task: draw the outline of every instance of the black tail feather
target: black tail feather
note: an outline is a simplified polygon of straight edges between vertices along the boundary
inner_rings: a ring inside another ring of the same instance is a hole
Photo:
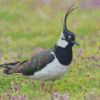
[[[8,74],[10,74],[9,71],[11,69],[5,69],[3,72],[3,73]]]
[[[22,64],[26,62],[28,60],[23,61],[22,62],[20,61],[16,61],[18,62],[4,64],[0,65],[2,67],[6,69],[3,71],[5,74],[10,74],[9,71],[11,69],[17,65],[18,63]]]
[[[19,63],[20,63],[20,61],[16,61],[18,62],[4,64],[0,65],[2,67],[6,68],[11,69],[11,65],[13,67],[14,66]],[[26,60],[21,63],[21,64],[25,63],[27,60]]]

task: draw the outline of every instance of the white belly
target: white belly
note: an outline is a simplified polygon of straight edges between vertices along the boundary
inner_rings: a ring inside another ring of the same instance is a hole
[[[69,67],[69,66],[66,66],[59,63],[58,59],[56,58],[56,56],[55,56],[55,59],[53,60],[54,61],[49,64],[41,70],[39,71],[34,73],[34,75],[28,77],[32,77],[36,79],[41,80],[41,81],[50,81],[50,80],[53,81],[62,77],[67,71]],[[55,54],[54,54],[55,55]]]

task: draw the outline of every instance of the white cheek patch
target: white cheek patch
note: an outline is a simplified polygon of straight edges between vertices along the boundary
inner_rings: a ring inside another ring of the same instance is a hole
[[[68,44],[68,42],[64,40],[59,39],[57,43],[57,45],[63,48],[65,48]]]
[[[57,43],[57,45],[63,48],[65,48],[68,44],[69,43],[65,40],[60,39],[63,38],[64,34],[63,36],[63,31],[62,31],[61,35]]]
[[[68,36],[69,40],[71,37],[72,36]]]

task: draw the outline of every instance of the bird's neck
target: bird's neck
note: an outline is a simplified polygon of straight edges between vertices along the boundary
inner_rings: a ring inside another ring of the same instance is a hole
[[[68,46],[65,48],[59,47],[61,46],[56,46],[55,49],[55,54],[57,58],[62,65],[69,65],[71,63],[72,59],[72,46]]]

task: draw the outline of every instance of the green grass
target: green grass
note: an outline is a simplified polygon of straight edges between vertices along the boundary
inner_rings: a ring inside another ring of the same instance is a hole
[[[37,9],[36,11],[32,8],[29,6],[32,4],[21,4],[15,11],[10,14],[9,15],[10,11],[19,3],[9,1],[12,5],[13,6],[6,7],[2,7],[0,10],[0,20],[2,21],[0,25],[0,52],[2,56],[0,60],[0,64],[4,63],[6,61],[5,58],[6,57],[8,58],[7,62],[10,62],[16,60],[14,59],[21,60],[25,60],[31,57],[31,54],[34,49],[38,47],[43,47],[48,48],[54,45],[57,41],[59,37],[62,30],[62,25],[61,18],[64,18],[66,12],[65,11],[57,10],[57,13],[54,19],[43,19],[41,15],[39,16],[37,12],[42,11],[49,16],[49,14],[52,10],[48,7],[45,11],[45,7],[43,8]],[[92,12],[90,15],[88,11],[80,9],[78,9],[71,13],[67,20],[68,29],[72,31],[76,34],[76,39],[79,43],[81,47],[74,46],[73,49],[73,58],[77,61],[72,63],[67,73],[60,79],[55,82],[54,87],[54,91],[57,90],[61,95],[66,94],[70,95],[69,96],[69,100],[83,100],[86,98],[88,99],[86,100],[90,100],[88,96],[91,91],[94,91],[94,99],[91,100],[95,100],[95,98],[100,99],[97,95],[100,94],[100,67],[96,66],[96,64],[100,64],[100,59],[97,61],[91,59],[90,62],[87,58],[87,57],[92,56],[94,56],[98,58],[100,57],[100,52],[98,48],[100,45],[100,39],[97,37],[100,37],[100,27],[99,22],[94,22],[94,17],[97,16],[99,20],[100,19],[99,14],[99,10],[94,11],[90,11]],[[16,95],[21,96],[25,93],[29,96],[25,99],[28,100],[32,96],[37,99],[41,98],[44,100],[48,100],[51,98],[51,94],[49,93],[50,89],[51,82],[45,82],[45,87],[47,90],[47,94],[45,95],[40,88],[41,82],[33,79],[29,79],[26,77],[18,75],[4,75],[3,73],[3,69],[0,69],[0,92],[2,96],[7,94],[6,90],[9,89],[11,95],[15,95],[14,90],[13,92],[12,87],[15,83],[18,87],[18,91],[17,91]],[[83,53],[80,55],[85,58],[82,61],[81,57],[77,57],[77,52],[79,48],[83,48]],[[20,59],[18,56],[18,52],[23,52],[23,54]],[[10,57],[9,52],[13,51],[14,52],[13,57]],[[77,24],[77,28],[73,28],[73,24]],[[74,21],[76,17],[77,23],[73,23],[73,19]],[[82,17],[83,15],[87,16],[84,20]],[[96,40],[95,44],[91,41]],[[84,67],[88,64],[88,68]],[[81,89],[78,87],[81,86]],[[18,92],[22,92],[19,94]],[[89,77],[86,76],[89,75]],[[31,83],[34,82],[34,84]],[[55,95],[54,98],[56,98]],[[7,18],[5,17],[8,16]],[[86,49],[89,48],[88,50]],[[66,80],[67,82],[64,81]]]

